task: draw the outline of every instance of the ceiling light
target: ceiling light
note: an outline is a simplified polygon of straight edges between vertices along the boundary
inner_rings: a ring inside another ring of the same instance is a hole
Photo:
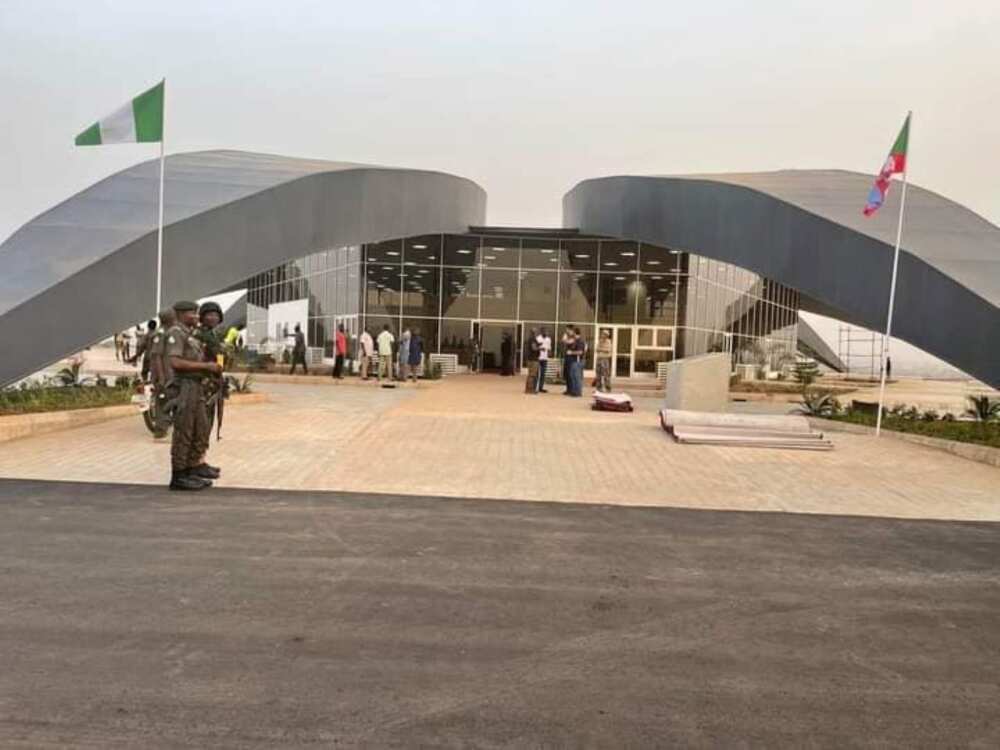
[[[576,254],[575,257],[580,258],[588,258],[590,257],[589,254]]]
[[[496,258],[496,256],[491,255],[487,255],[485,256],[484,256],[486,260],[495,260]]]
[[[677,255],[681,253],[681,251],[675,250],[670,250],[669,253],[675,255]]]
[[[614,279],[617,280],[624,280],[627,278],[623,276],[615,276]]]
[[[609,266],[616,266],[618,265],[617,262],[605,262],[604,265]]]
[[[659,275],[655,275],[651,277],[654,280],[661,280],[663,277]]]
[[[540,252],[544,254],[550,254],[555,251],[551,249],[541,249]]]
[[[631,257],[635,256],[635,253],[630,251],[624,251],[620,253],[621,256],[626,257]]]
[[[457,252],[460,254],[471,254],[473,250],[465,249],[459,249]]]
[[[418,250],[422,250],[427,248],[427,246],[423,244],[414,244],[411,248]]]
[[[647,260],[647,265],[660,265],[661,262],[657,260],[649,260],[648,262]]]
[[[397,251],[387,251],[387,253],[386,254],[390,256],[399,256],[400,253]]]

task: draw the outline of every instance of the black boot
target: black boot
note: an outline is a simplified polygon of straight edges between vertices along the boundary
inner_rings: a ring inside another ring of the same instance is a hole
[[[205,480],[209,480],[218,479],[221,475],[221,471],[218,467],[214,467],[204,463],[203,463],[189,470],[189,475]]]
[[[169,490],[188,491],[195,491],[203,489],[211,485],[211,483],[185,473],[179,473],[175,472],[172,476],[169,486]]]

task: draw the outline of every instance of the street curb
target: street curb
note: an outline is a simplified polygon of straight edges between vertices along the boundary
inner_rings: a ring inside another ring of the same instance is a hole
[[[950,453],[959,457],[1000,468],[1000,449],[970,443],[966,443],[910,433],[906,433],[886,429],[881,432],[884,436]],[[866,426],[813,417],[809,417],[809,422],[815,429],[826,432],[844,432],[853,434],[874,436],[874,428]]]
[[[0,417],[0,443],[63,430],[68,430],[114,419],[138,416],[137,408],[130,404],[72,410],[11,415]],[[245,405],[268,402],[270,397],[263,393],[249,393],[247,394],[232,394],[227,405]]]

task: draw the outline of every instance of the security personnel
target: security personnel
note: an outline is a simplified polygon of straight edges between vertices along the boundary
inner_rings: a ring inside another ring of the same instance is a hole
[[[206,361],[215,361],[224,366],[228,350],[222,334],[223,311],[215,301],[206,301],[199,309],[199,324],[194,334],[202,344]],[[208,452],[211,431],[214,424],[217,412],[219,412],[220,426],[224,399],[228,398],[228,392],[224,378],[219,376],[205,378],[202,384],[205,395],[207,420],[209,428],[206,434],[204,442],[198,446],[204,455]]]
[[[167,332],[165,348],[166,361],[173,373],[172,389],[175,393],[176,405],[171,451],[172,476],[170,486],[171,490],[199,490],[211,486],[211,480],[219,476],[219,470],[204,463],[200,446],[207,443],[208,425],[202,381],[204,377],[221,374],[222,368],[217,362],[205,360],[203,346],[195,335],[195,328],[198,322],[198,304],[190,301],[179,301],[173,306],[178,322]]]
[[[167,331],[175,325],[175,316],[173,310],[169,309],[159,312],[160,326],[152,333],[147,346],[147,350],[149,358],[149,378],[152,386],[154,437],[164,437],[169,429],[169,416],[166,412],[167,399],[165,389],[172,376],[164,355]]]

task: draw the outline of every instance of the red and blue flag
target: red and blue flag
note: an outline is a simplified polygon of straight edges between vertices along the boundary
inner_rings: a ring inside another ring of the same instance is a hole
[[[888,157],[881,169],[868,196],[867,202],[863,210],[864,216],[871,216],[882,206],[888,193],[892,176],[906,171],[906,165],[910,118],[908,114],[901,130],[891,149]]]

